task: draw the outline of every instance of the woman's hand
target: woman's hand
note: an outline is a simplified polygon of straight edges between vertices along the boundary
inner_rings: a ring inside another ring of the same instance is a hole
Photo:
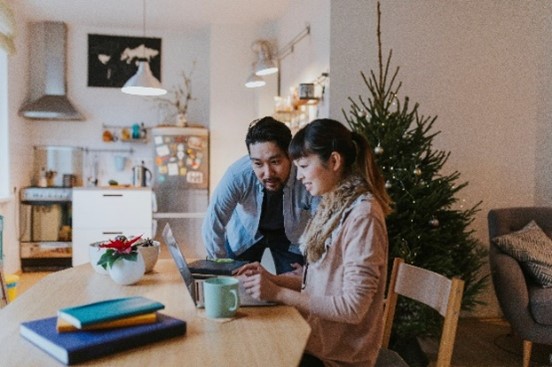
[[[267,275],[272,275],[265,271],[248,276],[246,275],[239,278],[242,283],[244,287],[246,292],[252,297],[259,300],[273,301],[277,301],[276,296],[280,288],[280,287],[273,282]]]
[[[258,262],[253,262],[240,267],[233,275],[238,276],[244,287],[247,293],[256,299],[263,300],[274,300],[274,297],[279,288],[274,282],[274,275],[269,272]]]

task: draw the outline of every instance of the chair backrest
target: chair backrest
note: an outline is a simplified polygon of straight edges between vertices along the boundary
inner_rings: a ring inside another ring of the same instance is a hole
[[[436,367],[446,367],[450,366],[460,311],[464,285],[464,281],[458,278],[451,279],[432,271],[404,263],[403,259],[395,257],[391,276],[384,314],[384,332],[383,347],[388,348],[398,296],[404,296],[420,302],[438,311],[440,315],[444,317],[444,322],[439,345]]]

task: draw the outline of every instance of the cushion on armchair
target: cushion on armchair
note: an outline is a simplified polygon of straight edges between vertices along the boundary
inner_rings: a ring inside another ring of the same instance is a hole
[[[552,288],[545,288],[535,285],[528,285],[529,297],[529,307],[532,315],[535,321],[540,324],[545,325],[552,325]]]
[[[518,260],[525,271],[533,280],[543,287],[552,287],[552,241],[534,220],[518,231],[493,238],[492,241],[504,252]]]

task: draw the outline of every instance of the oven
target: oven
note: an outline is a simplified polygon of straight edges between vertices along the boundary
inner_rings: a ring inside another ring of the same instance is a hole
[[[72,187],[27,187],[20,190],[20,251],[21,267],[24,272],[58,270],[71,267],[72,261],[72,240],[71,236],[72,214]]]

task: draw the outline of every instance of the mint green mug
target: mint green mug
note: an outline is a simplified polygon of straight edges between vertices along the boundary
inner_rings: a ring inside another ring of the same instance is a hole
[[[239,307],[239,295],[238,291],[239,287],[239,281],[237,278],[225,276],[206,279],[203,283],[205,312],[207,317],[214,318],[229,318],[235,316],[236,312]]]

